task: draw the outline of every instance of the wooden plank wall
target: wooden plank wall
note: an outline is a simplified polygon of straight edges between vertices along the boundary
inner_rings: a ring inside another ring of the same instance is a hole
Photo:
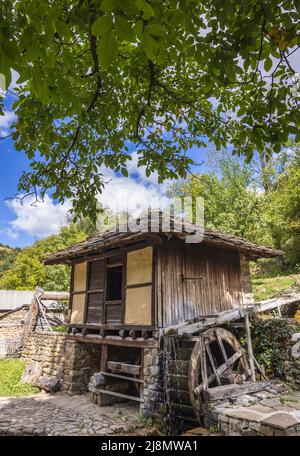
[[[186,244],[176,238],[162,243],[158,248],[158,275],[159,293],[156,298],[161,315],[158,314],[158,325],[164,327],[180,323],[203,314],[210,314],[237,307],[242,305],[242,290],[240,278],[240,264],[239,253],[226,249],[218,248],[202,244]],[[195,279],[182,280],[182,273],[186,278],[193,277]]]

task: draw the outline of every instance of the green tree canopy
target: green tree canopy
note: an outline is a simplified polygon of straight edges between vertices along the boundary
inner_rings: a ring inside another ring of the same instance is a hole
[[[234,234],[261,243],[272,244],[272,237],[270,232],[268,232],[268,225],[264,219],[265,205],[264,195],[257,189],[253,168],[241,161],[233,157],[228,153],[224,152],[213,157],[212,170],[209,172],[201,174],[194,174],[185,181],[177,183],[169,189],[170,195],[185,196],[190,196],[194,197],[201,196],[204,198],[205,211],[204,216],[206,226],[225,233]]]
[[[45,266],[41,260],[47,255],[72,245],[84,239],[87,235],[82,231],[78,230],[75,224],[71,223],[70,227],[62,227],[59,234],[50,236],[42,240],[37,241],[31,246],[20,251],[9,269],[5,270],[3,274],[0,278],[0,288],[22,290],[33,290],[38,286],[51,291],[68,291],[70,284],[70,271],[68,266],[63,265]]]
[[[9,85],[12,68],[20,74],[15,110],[18,117],[13,138],[17,150],[25,150],[31,162],[32,170],[21,178],[19,190],[27,193],[50,190],[59,201],[71,196],[77,212],[94,214],[96,206],[95,196],[104,183],[98,167],[105,165],[127,175],[126,162],[130,157],[128,146],[134,145],[139,154],[139,165],[146,165],[146,174],[157,170],[160,178],[184,176],[191,161],[183,152],[195,145],[200,146],[211,140],[217,148],[230,143],[237,154],[243,154],[250,160],[255,149],[266,157],[272,149],[277,153],[291,134],[299,135],[299,100],[295,91],[296,79],[291,57],[300,45],[298,1],[252,0],[29,0],[24,1],[2,0],[0,10],[0,69]]]

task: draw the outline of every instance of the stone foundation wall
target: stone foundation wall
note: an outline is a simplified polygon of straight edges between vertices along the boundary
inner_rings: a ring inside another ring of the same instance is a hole
[[[19,337],[21,338],[23,333],[24,328],[28,315],[28,308],[29,307],[25,306],[15,311],[8,312],[0,316],[0,339],[13,339]]]
[[[37,332],[29,335],[23,348],[21,357],[29,364],[33,361],[39,362],[42,366],[42,376],[55,377],[59,379],[62,385],[62,390],[70,394],[76,394],[86,392],[90,377],[93,373],[99,370],[99,365],[101,354],[101,349],[98,345],[88,344],[83,344],[71,338],[67,334],[47,332]]]
[[[156,347],[148,348],[144,348],[144,361],[143,365],[144,385],[144,402],[141,406],[141,410],[146,416],[153,417],[161,416],[163,412],[164,399],[163,376],[163,352],[160,348],[159,341]]]

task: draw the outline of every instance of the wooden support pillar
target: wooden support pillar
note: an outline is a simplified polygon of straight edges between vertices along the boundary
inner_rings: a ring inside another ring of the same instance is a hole
[[[256,380],[255,371],[254,356],[253,351],[251,334],[249,316],[247,312],[245,315],[245,325],[247,340],[247,344],[249,359],[249,363],[251,374],[251,381],[255,382]]]

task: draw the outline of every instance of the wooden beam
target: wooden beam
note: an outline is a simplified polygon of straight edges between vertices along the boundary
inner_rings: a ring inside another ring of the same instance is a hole
[[[188,337],[206,328],[214,326],[218,326],[229,323],[229,322],[245,318],[245,315],[250,315],[263,312],[266,312],[292,303],[300,301],[300,293],[295,293],[295,294],[269,300],[258,302],[250,306],[245,306],[234,309],[227,310],[223,312],[207,316],[202,316],[200,321],[193,323],[185,322],[179,325],[172,326],[164,329],[164,334],[170,334],[180,336],[186,336]]]
[[[154,347],[157,345],[157,341],[153,340],[154,339],[141,340],[113,339],[109,337],[102,338],[101,336],[94,335],[90,336],[90,335],[85,336],[79,335],[71,335],[71,334],[67,337],[72,340],[75,340],[81,343],[98,344],[110,345],[119,346],[142,348],[147,347]]]
[[[62,300],[69,300],[70,294],[71,293],[65,292],[55,292],[43,291],[42,295],[40,297],[41,300],[53,300],[57,301]]]
[[[245,325],[247,341],[248,354],[250,370],[251,372],[251,379],[254,383],[256,380],[255,367],[254,362],[254,358],[252,342],[251,333],[250,327],[249,316],[247,313],[245,316]]]
[[[130,377],[113,373],[107,372],[101,372],[103,371],[99,372],[104,376],[112,378],[122,379],[123,380],[130,381],[134,383],[137,383],[144,384],[144,382],[142,379],[138,378]]]
[[[141,367],[140,365],[136,365],[114,361],[107,361],[107,369],[109,369],[114,373],[118,373],[123,372],[127,374],[136,375],[140,375],[141,373]]]
[[[261,391],[271,384],[268,382],[256,382],[248,381],[241,384],[231,384],[219,386],[213,388],[209,388],[203,393],[205,398],[210,401],[222,400],[224,399],[236,397],[243,394],[248,394]]]
[[[89,386],[89,390],[97,394],[99,394],[99,393],[117,397],[126,399],[136,401],[141,403],[144,402],[142,398],[134,396],[127,395],[125,394],[107,390],[95,388]]]

